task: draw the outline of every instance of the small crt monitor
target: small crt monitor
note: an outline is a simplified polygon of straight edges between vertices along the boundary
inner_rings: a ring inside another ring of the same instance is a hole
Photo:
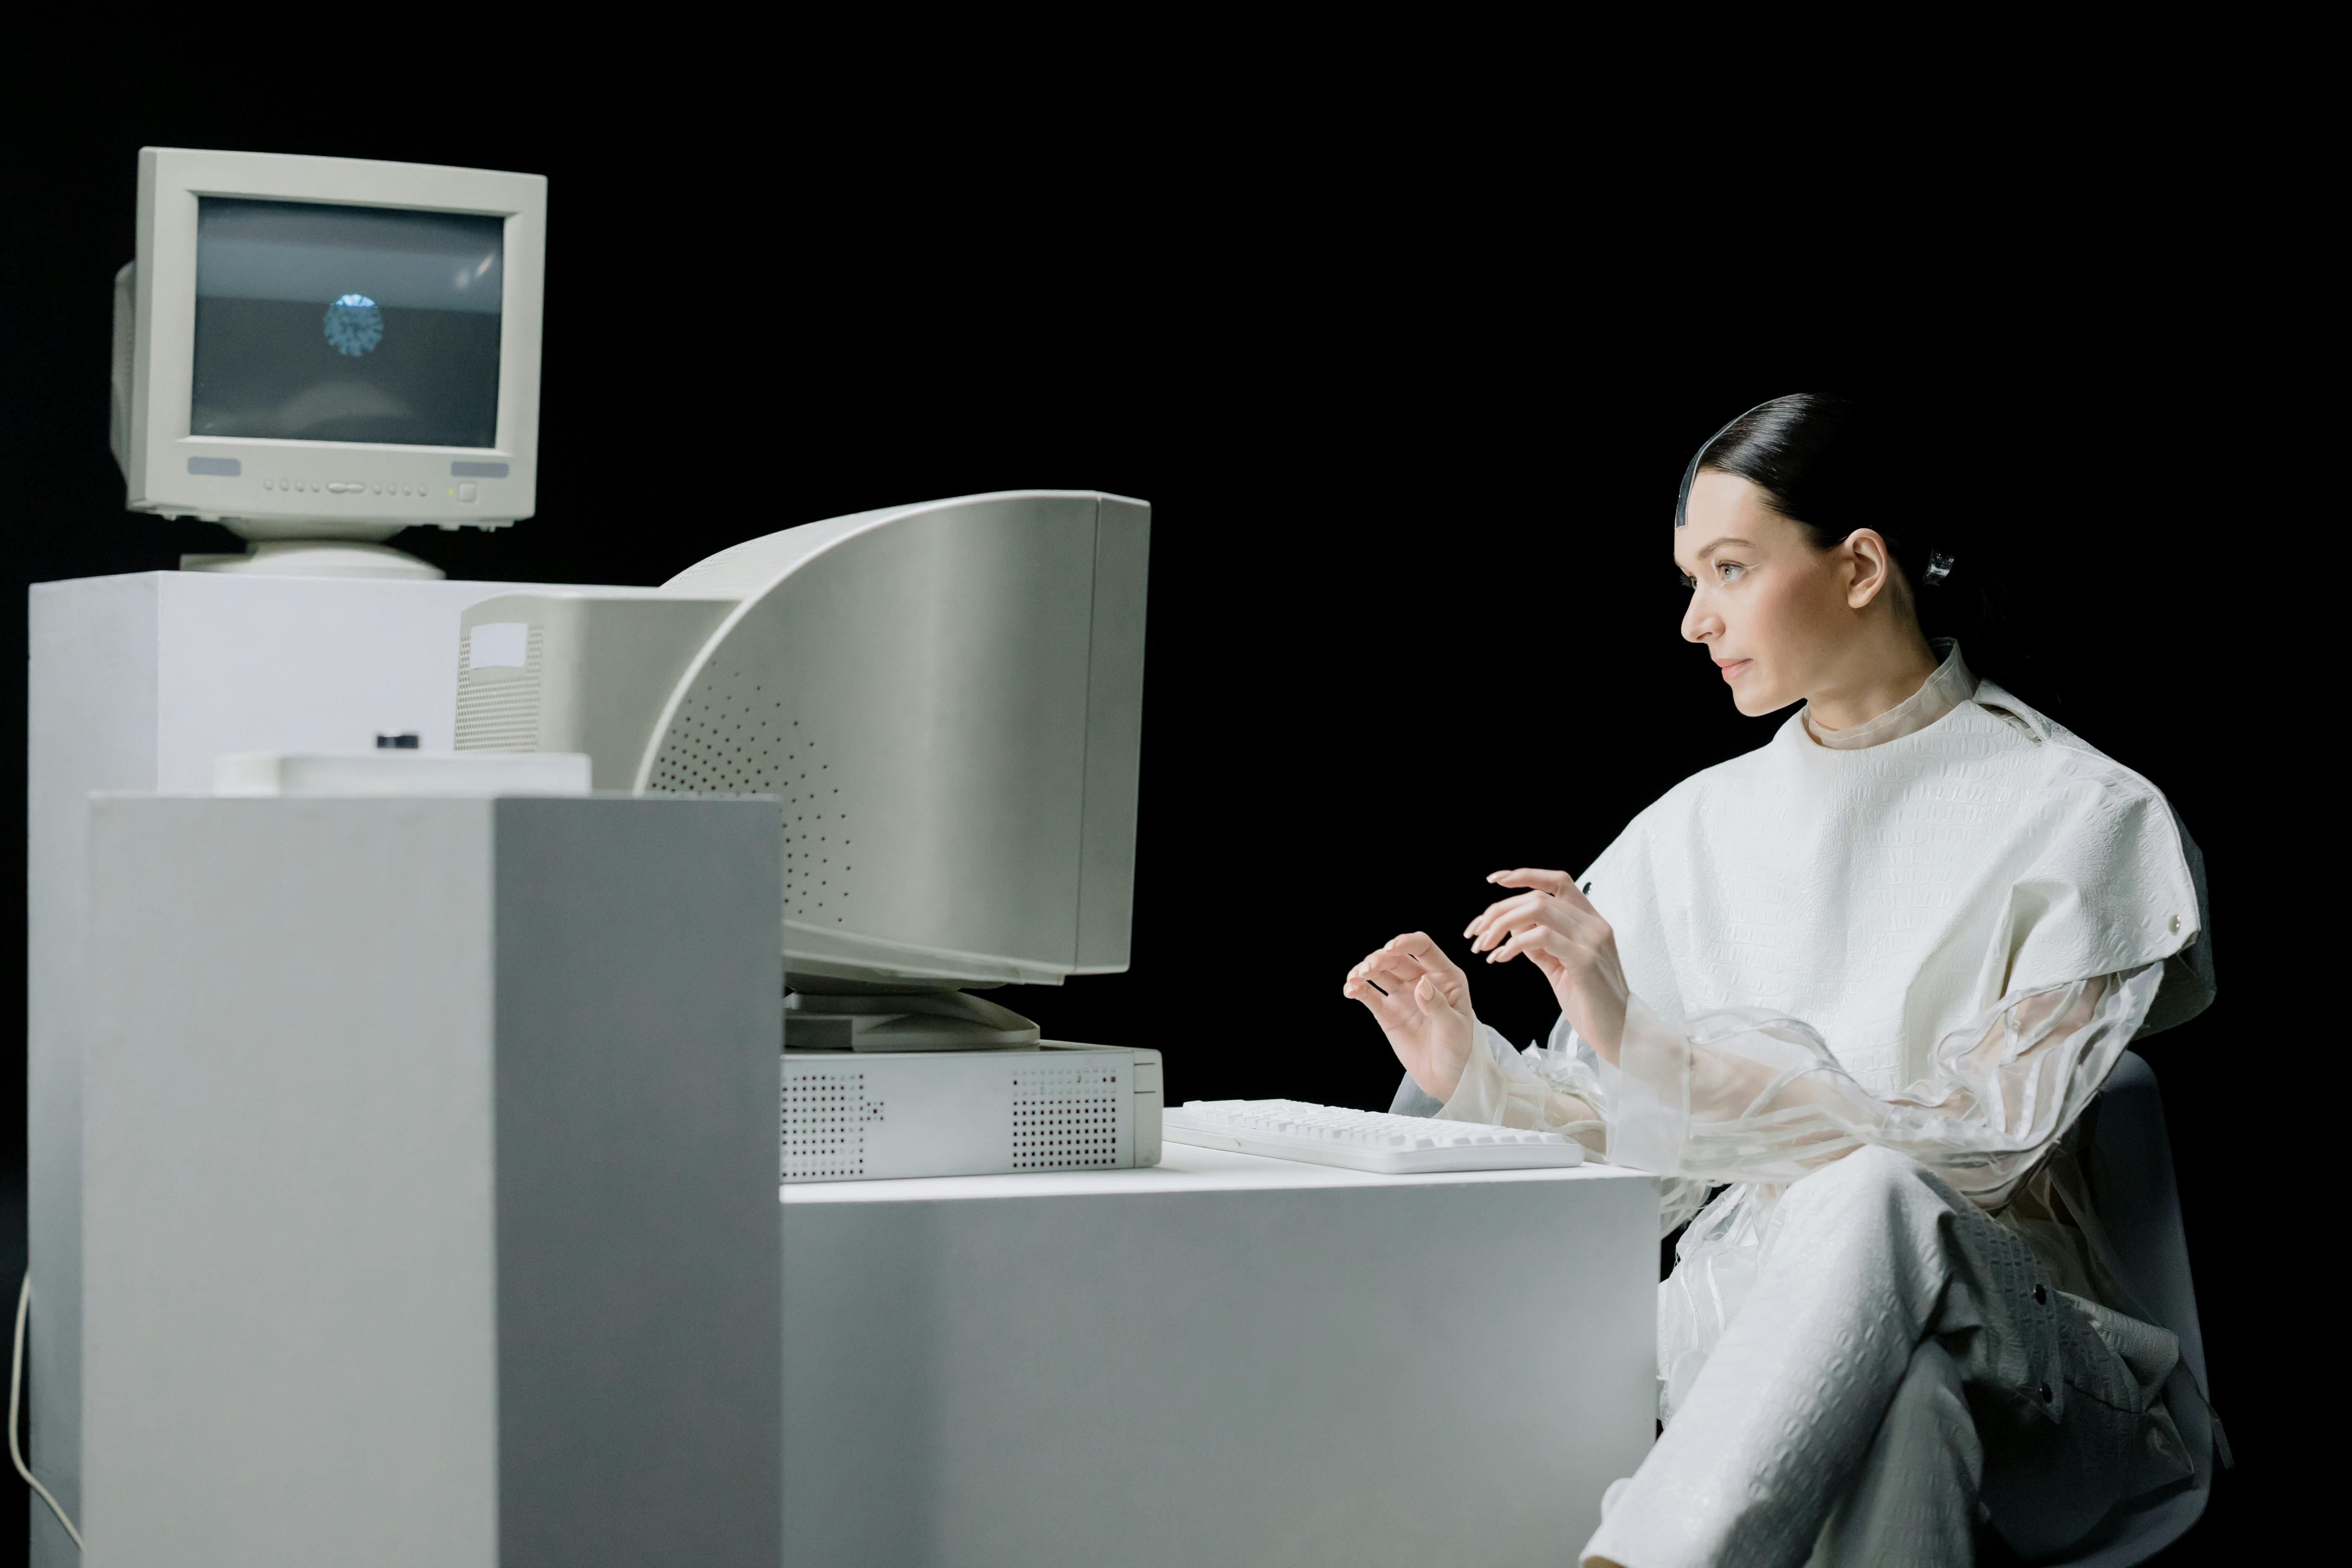
[[[141,152],[136,260],[117,275],[113,442],[131,510],[215,521],[254,542],[375,541],[415,525],[502,527],[534,510],[546,181],[541,175],[319,157],[151,148]]]

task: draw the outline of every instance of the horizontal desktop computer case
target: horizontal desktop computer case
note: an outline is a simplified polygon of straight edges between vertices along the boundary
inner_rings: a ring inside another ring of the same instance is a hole
[[[786,1183],[1118,1169],[1156,1165],[1160,1158],[1161,1063],[1157,1050],[1041,1041],[1031,1047],[892,1052],[786,1050],[782,1058],[780,1126],[781,1177]]]

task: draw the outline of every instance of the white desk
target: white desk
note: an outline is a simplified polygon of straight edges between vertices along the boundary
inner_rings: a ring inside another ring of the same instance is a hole
[[[1171,1144],[1157,1170],[793,1185],[782,1189],[785,1560],[790,1568],[1006,1568],[1534,1563],[1566,1562],[1596,1525],[1601,1489],[1637,1465],[1654,1439],[1657,1195],[1653,1177],[1609,1168],[1389,1177]]]

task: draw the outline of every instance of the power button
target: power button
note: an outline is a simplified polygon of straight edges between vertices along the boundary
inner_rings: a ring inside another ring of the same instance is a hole
[[[457,499],[464,502],[471,502],[477,500],[478,488],[474,482],[462,482],[457,487]]]

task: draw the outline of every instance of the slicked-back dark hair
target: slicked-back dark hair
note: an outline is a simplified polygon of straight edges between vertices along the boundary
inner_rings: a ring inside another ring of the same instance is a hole
[[[1831,548],[1858,528],[1874,527],[1901,555],[1896,535],[1903,531],[1885,483],[1894,476],[1874,471],[1883,467],[1866,412],[1853,401],[1832,394],[1794,394],[1773,399],[1745,413],[1716,435],[1694,458],[1693,471],[1717,470],[1748,479],[1762,490],[1771,508],[1803,527],[1816,549]],[[1920,559],[1901,562],[1912,580],[1927,563]]]
[[[1906,452],[1894,420],[1875,403],[1818,392],[1779,396],[1739,416],[1701,447],[1686,472],[1675,521],[1681,527],[1691,477],[1711,469],[1746,479],[1759,489],[1771,508],[1798,525],[1816,550],[1832,549],[1862,527],[1884,536],[1927,636],[1959,637],[1972,667],[1985,671],[1987,659],[2006,663],[2007,617],[2000,610],[1988,541],[1969,539],[1949,500],[1950,489],[1916,452]]]

